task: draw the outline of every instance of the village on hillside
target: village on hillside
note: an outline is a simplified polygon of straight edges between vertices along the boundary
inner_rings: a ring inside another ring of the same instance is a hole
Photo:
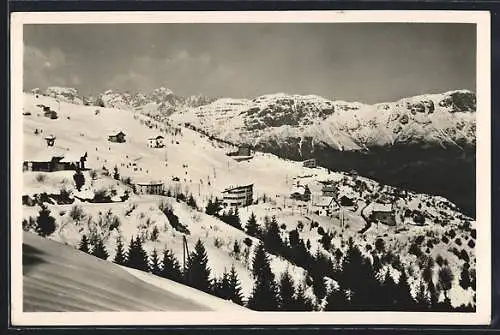
[[[232,143],[196,128],[189,123],[171,123],[168,119],[159,121],[140,112],[73,104],[37,92],[24,93],[23,122],[23,229],[74,247],[104,259],[162,276],[256,310],[355,310],[359,308],[390,310],[473,310],[475,305],[475,221],[460,212],[456,206],[442,197],[415,193],[398,187],[381,184],[352,172],[334,171],[321,167],[315,159],[292,161],[255,150],[249,143]],[[369,259],[370,288],[381,287],[390,293],[389,282],[400,289],[396,304],[374,300],[370,306],[361,298],[363,289],[351,283],[351,279],[364,270],[345,268],[356,258],[361,267]],[[195,276],[198,267],[192,265],[198,257],[209,270],[204,281]],[[261,271],[268,271],[277,285],[260,289]],[[281,291],[284,280],[289,286],[290,303],[286,306]],[[142,250],[144,264],[130,259],[137,248]],[[282,297],[269,302],[268,291]],[[256,270],[255,261],[262,256],[262,268]],[[166,263],[176,268],[168,272]],[[233,285],[226,283],[231,274]]]

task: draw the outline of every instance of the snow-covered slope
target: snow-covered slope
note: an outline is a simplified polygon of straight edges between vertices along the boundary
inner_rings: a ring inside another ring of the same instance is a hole
[[[189,287],[143,272],[122,267],[86,254],[66,245],[45,239],[25,231],[23,238],[23,312],[91,311],[232,311],[245,310],[240,306],[217,298]]]
[[[243,294],[247,299],[252,289],[251,261],[257,240],[203,211],[209,199],[221,195],[221,191],[229,185],[253,183],[255,203],[240,210],[241,223],[245,223],[252,212],[256,214],[258,222],[263,227],[265,216],[275,216],[280,226],[280,234],[284,240],[297,228],[303,241],[310,241],[312,255],[318,251],[328,253],[336,249],[346,250],[345,242],[350,236],[368,252],[379,238],[385,241],[387,250],[393,250],[407,264],[418,270],[418,258],[408,251],[417,236],[425,236],[421,248],[426,257],[445,257],[455,276],[451,298],[454,306],[471,302],[474,292],[462,290],[457,282],[463,261],[452,250],[463,251],[470,260],[470,266],[475,267],[474,238],[471,231],[477,225],[473,219],[464,215],[450,202],[444,198],[405,191],[394,187],[385,186],[366,178],[320,168],[305,168],[301,163],[282,159],[274,155],[257,152],[251,160],[238,162],[226,155],[232,148],[190,129],[166,125],[141,114],[116,109],[60,103],[59,118],[54,120],[44,117],[39,104],[51,106],[56,103],[53,98],[26,94],[23,109],[32,113],[23,117],[24,149],[23,156],[27,159],[47,149],[44,136],[51,133],[56,137],[55,149],[68,153],[88,153],[86,165],[92,171],[85,171],[85,184],[82,191],[92,194],[101,189],[110,194],[121,194],[130,187],[122,181],[116,180],[105,173],[117,167],[121,179],[131,178],[132,182],[147,180],[161,181],[175,193],[192,194],[200,210],[196,210],[168,196],[133,195],[125,202],[96,203],[50,204],[49,208],[57,223],[57,230],[50,238],[76,246],[83,234],[98,234],[103,237],[111,259],[114,255],[116,238],[121,235],[126,245],[134,235],[144,236],[146,251],[169,249],[182,261],[182,233],[172,227],[171,223],[160,209],[160,203],[170,206],[189,231],[186,236],[190,251],[199,238],[207,250],[212,277],[217,277],[234,265],[241,281]],[[70,170],[50,173],[24,172],[23,195],[57,194],[64,190],[78,196]],[[333,218],[317,216],[312,205],[321,194],[321,186],[328,180],[344,192],[354,194],[357,207]],[[365,206],[378,197],[394,203],[397,226],[373,225],[367,228],[363,218]],[[305,285],[310,295],[312,288],[307,283],[306,271],[283,257],[271,254],[271,268],[277,277],[287,269],[293,276],[295,283]],[[310,187],[313,200],[308,204],[290,199],[290,192],[297,181]],[[212,105],[232,106],[227,113],[239,108],[243,110],[252,102],[225,98]],[[126,135],[126,143],[111,143],[106,140],[112,130],[122,130]],[[148,138],[159,134],[165,137],[165,148],[157,149],[148,147]],[[331,245],[326,249],[320,241],[323,235],[315,222],[334,236]],[[27,220],[38,215],[39,207],[25,205],[22,213]],[[108,213],[119,220],[118,229],[111,230],[105,224]],[[75,206],[82,209],[83,215],[76,221],[71,213]],[[422,226],[416,224],[414,211],[424,213]],[[418,284],[421,272],[414,270],[411,281],[413,286]],[[159,230],[158,240],[150,240],[154,226]],[[234,244],[236,240],[242,249],[238,255],[234,253]],[[441,239],[453,229],[454,238]],[[319,112],[310,110],[311,119]]]

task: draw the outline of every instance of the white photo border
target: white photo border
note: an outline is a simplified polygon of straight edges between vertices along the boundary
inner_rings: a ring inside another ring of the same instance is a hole
[[[11,273],[10,282],[11,298],[10,305],[12,326],[136,326],[159,325],[167,326],[212,325],[419,325],[485,325],[491,323],[491,122],[491,104],[490,13],[486,11],[443,11],[439,10],[419,11],[379,11],[350,10],[346,11],[287,11],[159,12],[15,12],[11,14],[11,51],[10,55],[11,97],[10,129],[11,139],[10,155],[11,161],[11,214],[10,231]],[[477,275],[476,309],[475,313],[405,312],[237,312],[229,313],[213,312],[23,312],[22,239],[22,208],[21,203],[23,130],[21,113],[14,112],[22,109],[23,93],[23,28],[24,24],[181,23],[265,23],[305,23],[320,22],[343,23],[351,22],[362,23],[382,22],[387,23],[409,22],[414,23],[467,23],[476,24],[477,49],[476,62],[477,123],[476,158],[476,220],[478,224],[476,251]]]

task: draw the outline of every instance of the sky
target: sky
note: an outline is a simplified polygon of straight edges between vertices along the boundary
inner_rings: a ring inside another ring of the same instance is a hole
[[[178,23],[174,24],[118,24],[24,25],[24,60],[23,83],[25,91],[37,87],[43,90],[49,86],[64,86],[77,88],[82,95],[95,95],[109,89],[120,92],[148,92],[162,85],[180,95],[203,94],[216,97],[251,98],[259,95],[282,92],[293,94],[316,94],[326,98],[371,103],[390,101],[419,94],[443,92],[456,89],[476,89],[476,30],[474,24],[396,23],[286,23],[214,24]]]

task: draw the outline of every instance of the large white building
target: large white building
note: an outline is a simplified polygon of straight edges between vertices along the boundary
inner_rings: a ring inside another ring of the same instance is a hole
[[[222,203],[224,207],[234,207],[234,208],[247,206],[252,204],[253,200],[253,183],[248,185],[233,186],[225,189],[222,193],[223,199]]]

